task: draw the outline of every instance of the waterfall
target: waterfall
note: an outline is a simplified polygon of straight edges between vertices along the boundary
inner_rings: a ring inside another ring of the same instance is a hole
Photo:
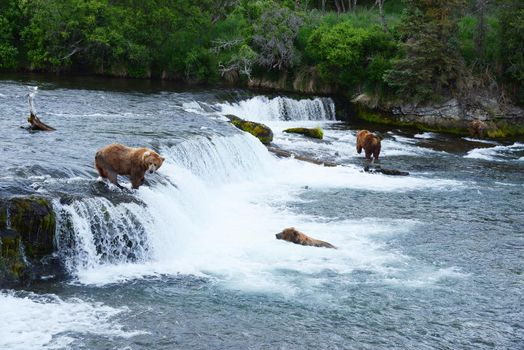
[[[223,103],[218,105],[220,111],[224,114],[232,114],[242,118],[254,121],[329,121],[335,120],[335,108],[334,101],[330,98],[323,98],[317,97],[313,99],[305,99],[297,100],[285,97],[280,97],[270,98],[263,96],[255,96],[253,98],[234,103]]]
[[[200,137],[189,139],[170,147],[164,147],[161,152],[167,158],[152,186],[143,186],[133,194],[134,201],[115,203],[103,197],[82,198],[63,205],[56,199],[54,206],[59,215],[58,240],[58,252],[65,262],[68,269],[73,275],[83,271],[129,263],[168,260],[188,242],[188,237],[197,237],[210,218],[216,218],[217,209],[211,204],[219,201],[214,191],[217,186],[243,182],[264,175],[271,171],[274,160],[258,140],[248,134],[238,134],[233,136],[208,138]]]
[[[129,262],[147,259],[149,247],[147,233],[144,228],[148,217],[146,208],[137,203],[127,203],[113,204],[108,199],[101,197],[94,197],[77,200],[65,205],[55,201],[54,205],[59,215],[58,240],[58,250],[71,273],[81,269],[93,268],[99,265]]]

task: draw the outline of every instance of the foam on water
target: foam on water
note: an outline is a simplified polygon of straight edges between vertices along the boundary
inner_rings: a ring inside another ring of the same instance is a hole
[[[496,141],[488,140],[472,138],[468,137],[463,137],[463,139],[467,141],[479,143],[483,143],[496,145],[500,144]]]
[[[186,141],[161,151],[167,158],[160,172],[164,178],[153,186],[142,186],[135,194],[145,206],[135,203],[123,203],[116,205],[102,198],[77,201],[61,207],[72,219],[77,249],[69,258],[80,283],[95,284],[111,283],[145,275],[183,273],[209,277],[236,288],[294,293],[293,284],[282,271],[290,269],[307,277],[329,271],[339,274],[348,274],[354,269],[364,269],[381,273],[388,271],[391,264],[405,259],[404,255],[389,251],[375,237],[380,232],[405,232],[410,226],[392,221],[366,222],[366,229],[362,229],[362,221],[327,221],[323,218],[300,215],[288,208],[289,201],[296,199],[306,186],[311,190],[321,191],[333,188],[351,188],[370,191],[407,191],[427,188],[435,190],[454,190],[461,184],[457,181],[371,175],[351,166],[327,168],[291,159],[279,159],[273,156],[251,135],[239,134],[231,137],[201,138]],[[326,240],[339,247],[338,251],[298,246],[275,239],[275,233],[293,225],[316,238]]]
[[[436,133],[430,132],[422,132],[424,133],[419,133],[414,135],[415,138],[422,139],[432,139],[437,137],[438,135]]]
[[[468,152],[464,157],[465,158],[480,159],[492,161],[520,161],[519,153],[524,152],[524,144],[517,142],[513,144],[508,146],[499,145],[494,147],[480,148],[476,148]]]
[[[128,310],[124,308],[113,308],[101,303],[86,302],[76,298],[64,300],[54,295],[38,295],[30,293],[17,293],[6,291],[0,291],[0,312],[2,319],[2,325],[0,329],[0,349],[20,350],[33,349],[51,349],[68,348],[74,340],[73,336],[80,334],[92,334],[98,336],[128,338],[144,333],[139,331],[126,331],[114,318]]]

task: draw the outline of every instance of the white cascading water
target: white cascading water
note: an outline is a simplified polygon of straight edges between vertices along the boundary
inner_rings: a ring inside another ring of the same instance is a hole
[[[91,269],[104,264],[114,264],[147,259],[149,247],[148,238],[144,228],[149,216],[146,208],[136,203],[123,203],[115,205],[105,198],[101,197],[94,197],[75,201],[68,205],[63,205],[56,201],[54,205],[60,215],[58,231],[59,232],[58,249],[70,271],[74,272],[80,269]]]
[[[223,103],[218,105],[222,114],[231,114],[253,121],[335,121],[335,108],[334,101],[330,98],[323,98],[305,99],[297,100],[285,97],[280,97],[270,98],[263,96],[255,96],[253,98],[234,103]]]
[[[143,186],[133,194],[137,202],[115,204],[101,197],[78,200],[68,204],[54,203],[62,215],[59,248],[70,270],[82,283],[103,284],[151,274],[189,274],[202,275],[233,284],[235,288],[272,290],[277,286],[283,287],[279,291],[294,293],[293,282],[279,275],[282,269],[292,269],[306,274],[328,269],[344,274],[365,264],[367,269],[384,270],[384,266],[404,257],[382,251],[383,247],[363,232],[392,232],[406,230],[415,223],[405,222],[348,220],[326,222],[322,219],[294,213],[288,209],[288,203],[307,186],[320,189],[332,187],[392,191],[414,188],[456,186],[456,183],[427,181],[413,178],[383,178],[379,184],[374,177],[350,167],[325,168],[291,159],[280,160],[272,156],[258,140],[249,134],[240,133],[233,136],[208,138],[198,137],[161,150],[166,157],[166,161],[150,186]],[[289,226],[295,226],[313,235],[339,246],[338,250],[305,248],[276,240],[274,234]]]
[[[76,200],[69,204],[53,203],[60,217],[58,250],[64,259],[70,272],[78,276],[108,267],[130,263],[171,260],[174,251],[180,252],[189,235],[194,236],[216,216],[217,210],[211,206],[217,202],[216,187],[233,183],[238,184],[268,174],[274,161],[265,148],[251,135],[239,134],[229,137],[217,137],[210,139],[203,137],[187,140],[161,152],[167,159],[162,168],[159,183],[151,188],[143,186],[134,195],[138,198],[137,202],[114,204],[106,198],[98,197]]]

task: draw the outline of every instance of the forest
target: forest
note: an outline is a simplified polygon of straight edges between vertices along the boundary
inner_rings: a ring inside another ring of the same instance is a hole
[[[241,85],[260,77],[277,80],[284,74],[288,77],[314,77],[316,82],[348,97],[363,92],[384,100],[401,100],[411,102],[429,102],[452,96],[461,96],[477,89],[487,89],[520,105],[524,105],[524,2],[520,0],[290,0],[42,0],[1,0],[0,5],[0,71],[52,72],[58,74],[88,74],[132,78],[169,79],[191,84],[213,85],[219,83]]]

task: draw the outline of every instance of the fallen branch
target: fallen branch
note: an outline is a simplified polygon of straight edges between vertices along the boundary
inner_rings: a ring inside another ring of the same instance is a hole
[[[57,130],[47,125],[40,120],[32,111],[27,121],[31,124],[28,128],[28,130],[52,131],[53,131]]]

